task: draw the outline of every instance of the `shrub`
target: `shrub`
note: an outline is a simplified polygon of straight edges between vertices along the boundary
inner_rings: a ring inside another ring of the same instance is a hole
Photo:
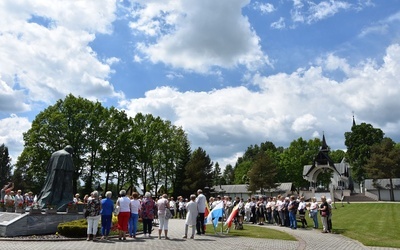
[[[85,219],[78,219],[80,220],[69,221],[71,222],[60,223],[57,228],[59,234],[65,236],[65,237],[76,238],[86,237],[87,235],[87,220]]]
[[[57,228],[59,234],[66,237],[73,238],[79,238],[86,237],[87,235],[87,220],[85,219],[78,219],[80,220],[69,221],[71,222],[60,223]],[[118,235],[117,223],[118,221],[117,216],[113,215],[112,219],[112,223],[110,235]],[[138,230],[136,231],[143,231],[143,226],[141,221],[139,221],[138,224]],[[102,233],[101,232],[101,220],[99,221],[98,234]]]

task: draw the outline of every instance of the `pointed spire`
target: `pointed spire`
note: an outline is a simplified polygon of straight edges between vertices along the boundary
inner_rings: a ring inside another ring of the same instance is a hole
[[[329,151],[329,148],[326,142],[325,136],[323,131],[323,137],[322,142],[321,151]]]
[[[354,114],[354,110],[353,113],[353,122],[352,127],[356,126],[356,124]]]

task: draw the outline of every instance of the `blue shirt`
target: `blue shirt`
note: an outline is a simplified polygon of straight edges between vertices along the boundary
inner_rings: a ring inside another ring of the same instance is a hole
[[[114,209],[114,203],[111,199],[107,198],[105,198],[101,200],[102,209],[101,210],[100,214],[103,215],[112,215],[112,213]]]

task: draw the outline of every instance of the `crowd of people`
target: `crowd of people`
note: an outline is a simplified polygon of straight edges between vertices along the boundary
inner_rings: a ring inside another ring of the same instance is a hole
[[[21,190],[14,191],[14,183],[12,182],[8,182],[1,190],[1,199],[0,201],[3,205],[16,208],[23,208],[32,206],[32,205],[34,201],[33,193],[29,191],[29,192],[23,194]]]
[[[158,223],[158,238],[169,239],[168,234],[168,224],[170,218],[176,218],[185,219],[184,238],[188,238],[188,233],[189,227],[193,228],[189,237],[193,240],[196,229],[198,235],[205,234],[204,215],[206,208],[206,198],[200,188],[195,196],[195,194],[190,195],[190,200],[184,199],[178,196],[178,202],[175,202],[174,198],[164,194],[159,197],[152,197],[151,192],[146,192],[142,197],[135,191],[128,197],[126,190],[121,190],[115,203],[111,200],[112,195],[112,191],[107,191],[104,198],[100,197],[97,191],[93,191],[87,200],[86,211],[85,215],[88,223],[87,232],[87,240],[97,240],[96,236],[98,226],[101,220],[101,236],[100,240],[108,240],[112,224],[112,217],[114,213],[117,217],[118,239],[124,241],[127,237],[136,238],[137,232],[138,221],[142,219],[143,229],[143,236],[146,238],[151,238],[154,223]],[[80,202],[78,193],[74,198],[74,202]]]
[[[135,192],[128,196],[125,190],[121,190],[115,203],[112,199],[112,192],[108,190],[102,198],[96,190],[89,195],[85,195],[82,200],[77,193],[73,198],[73,203],[85,203],[85,215],[88,224],[87,231],[87,240],[96,240],[98,225],[101,220],[101,240],[107,240],[110,234],[113,214],[118,217],[118,240],[124,240],[128,237],[136,238],[139,219],[143,224],[143,237],[151,237],[153,224],[158,223],[158,238],[168,239],[168,224],[170,218],[185,219],[185,225],[183,238],[194,238],[195,234],[200,235],[205,233],[205,211],[210,211],[223,201],[224,217],[219,220],[227,219],[234,209],[237,209],[234,220],[236,225],[243,225],[244,222],[259,225],[270,224],[297,229],[299,222],[303,228],[308,227],[306,217],[307,215],[312,220],[314,229],[319,229],[319,220],[321,220],[323,233],[332,232],[332,201],[322,195],[319,203],[314,196],[308,203],[303,197],[291,196],[287,197],[279,195],[276,197],[254,196],[245,201],[241,197],[219,196],[209,198],[208,202],[201,189],[195,194],[190,195],[189,199],[179,196],[176,200],[166,194],[154,198],[149,191],[142,196]],[[14,193],[14,183],[8,182],[1,190],[1,202],[5,204],[13,204],[17,206],[22,203],[27,207],[32,206],[34,200],[32,192],[22,194],[21,189]]]
[[[331,219],[332,215],[332,201],[324,196],[321,196],[321,201],[318,203],[315,197],[311,198],[309,202],[306,202],[304,197],[296,197],[293,195],[287,197],[279,195],[276,197],[266,197],[262,196],[249,198],[245,204],[242,212],[245,221],[253,224],[264,225],[264,223],[285,227],[289,227],[292,229],[298,229],[298,222],[300,222],[302,228],[309,227],[306,218],[307,214],[312,220],[314,229],[319,229],[319,216],[321,219],[323,227],[322,233],[332,232],[332,223]]]

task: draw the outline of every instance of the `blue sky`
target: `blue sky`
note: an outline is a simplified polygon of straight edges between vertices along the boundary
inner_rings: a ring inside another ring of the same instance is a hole
[[[320,1],[290,0],[262,1],[238,0],[177,0],[173,1],[155,0],[138,1],[118,0],[53,1],[3,0],[0,4],[0,115],[0,143],[7,145],[14,163],[23,149],[22,133],[29,129],[33,120],[38,113],[70,93],[92,100],[100,100],[105,107],[114,106],[133,116],[138,112],[154,114],[185,128],[193,149],[203,147],[214,161],[221,165],[234,164],[248,146],[271,140],[276,146],[286,147],[294,140],[300,137],[307,140],[325,135],[331,149],[344,149],[344,133],[350,130],[353,113],[358,123],[366,122],[382,129],[386,135],[399,142],[400,104],[400,0],[324,0]]]

